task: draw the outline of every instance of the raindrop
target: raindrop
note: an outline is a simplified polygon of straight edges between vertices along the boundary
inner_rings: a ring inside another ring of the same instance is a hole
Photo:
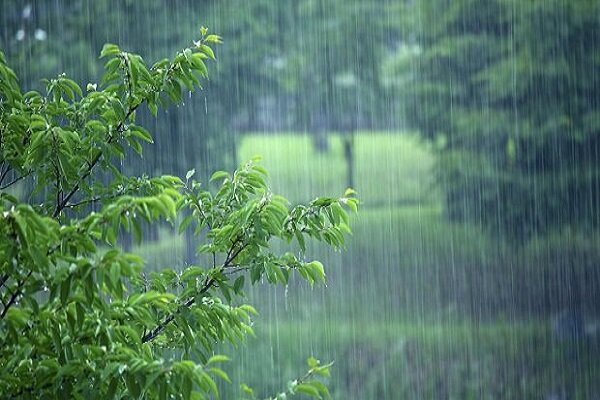
[[[34,38],[39,41],[45,41],[47,38],[47,34],[44,30],[37,28],[34,33]]]
[[[23,8],[22,13],[22,18],[25,19],[29,19],[31,16],[32,8],[31,4],[28,4]]]

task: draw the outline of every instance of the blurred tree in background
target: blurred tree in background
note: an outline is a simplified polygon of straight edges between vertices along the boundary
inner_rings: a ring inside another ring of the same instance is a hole
[[[328,151],[328,135],[372,128],[393,129],[405,123],[415,128],[440,148],[439,178],[444,190],[448,217],[482,224],[501,237],[520,238],[571,225],[598,227],[599,188],[598,179],[598,57],[594,50],[599,38],[597,1],[520,2],[510,0],[460,1],[430,0],[417,2],[289,0],[279,1],[179,1],[71,2],[40,0],[29,3],[9,0],[3,4],[1,40],[4,49],[27,87],[39,87],[40,77],[65,71],[91,83],[98,79],[99,65],[94,55],[104,41],[121,41],[124,47],[138,48],[151,57],[166,57],[187,40],[199,18],[204,18],[229,41],[216,52],[219,62],[211,82],[206,84],[205,96],[191,96],[151,128],[166,133],[154,149],[152,169],[184,172],[191,164],[203,170],[236,164],[236,136],[249,131],[309,131],[314,135],[316,150]],[[349,168],[353,166],[351,140],[344,144]],[[210,113],[214,118],[198,118],[199,113]]]
[[[173,111],[153,128],[172,133],[172,140],[156,148],[177,149],[183,155],[173,162],[166,154],[155,154],[158,167],[182,172],[193,163],[233,164],[235,153],[226,153],[228,160],[215,155],[217,148],[233,148],[234,134],[254,130],[307,130],[317,132],[322,140],[328,131],[347,131],[352,129],[389,126],[387,102],[383,94],[378,64],[382,56],[386,23],[384,3],[303,0],[274,2],[263,0],[249,2],[237,0],[216,1],[162,0],[113,2],[105,0],[91,2],[38,0],[33,2],[7,1],[2,6],[0,40],[7,56],[14,64],[26,87],[38,88],[41,77],[69,70],[75,78],[92,82],[98,79],[100,69],[95,54],[105,41],[119,41],[126,48],[138,48],[150,57],[167,57],[179,46],[185,43],[200,18],[227,38],[226,44],[216,52],[219,62],[211,82],[206,85],[206,96],[215,100],[209,105],[202,96],[185,99],[188,106]],[[203,110],[215,118],[199,119],[195,114]]]
[[[439,176],[445,192],[446,207],[449,218],[474,222],[488,227],[494,234],[511,239],[522,239],[554,229],[599,227],[600,223],[600,115],[597,110],[600,99],[600,60],[596,51],[600,38],[599,4],[595,1],[510,1],[506,0],[462,1],[432,0],[414,3],[410,9],[413,14],[418,46],[413,54],[397,64],[397,72],[411,78],[399,88],[406,96],[407,120],[440,148]]]

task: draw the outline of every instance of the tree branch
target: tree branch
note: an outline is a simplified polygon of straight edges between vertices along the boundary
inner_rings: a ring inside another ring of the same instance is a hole
[[[0,176],[0,184],[3,182],[6,176],[11,169],[11,168],[10,164],[6,164],[6,169],[3,171],[2,172]],[[4,165],[6,161],[3,161],[2,164],[2,168],[4,168]]]
[[[76,183],[63,199],[57,206],[51,217],[56,218],[65,207],[73,196],[79,189],[81,184],[91,173],[94,168],[103,156],[103,153],[100,151],[87,166],[85,170]],[[107,144],[109,144],[118,137],[119,134],[122,133],[126,122],[140,105],[144,101],[140,101],[138,104],[130,108],[124,118],[117,127],[115,134],[109,137]]]
[[[196,296],[190,298],[178,307],[175,311],[163,318],[163,320],[155,327],[141,337],[142,343],[146,343],[151,341],[158,337],[183,309],[191,307],[195,303],[197,296],[206,293],[210,288],[214,286],[216,281],[215,278],[210,278],[198,292]],[[220,269],[223,270],[231,266],[231,264],[236,257],[240,254],[247,245],[248,244],[244,244],[236,251],[228,257]],[[243,270],[242,266],[237,270]],[[235,246],[236,241],[231,247]],[[229,253],[230,255],[231,248]]]
[[[1,314],[0,315],[0,319],[4,319],[4,318],[8,311],[11,306],[17,301],[18,297],[21,293],[21,290],[29,277],[31,276],[33,271],[29,271],[29,272],[26,276],[26,277],[21,280],[17,281],[17,285],[8,302],[4,307]],[[3,303],[4,305],[4,300]]]
[[[57,205],[57,206],[51,217],[56,218],[67,205],[70,200],[79,189],[82,182],[89,177],[93,169],[103,156],[103,153],[100,151],[87,166],[75,185],[73,187],[64,197],[61,203]],[[142,97],[142,99],[136,104],[130,107],[123,120],[118,124],[115,135],[110,136],[107,142],[108,145],[119,136],[119,134],[123,132],[127,121],[136,110],[138,108],[144,103],[146,97]],[[165,75],[165,81],[175,69],[177,64],[173,62]],[[163,86],[166,84],[163,80]]]
[[[0,187],[0,190],[2,190],[6,189],[14,184],[28,176],[31,172],[28,172],[27,174],[19,176],[12,181],[3,186]]]
[[[179,306],[177,310],[167,316],[154,328],[147,333],[142,337],[142,343],[146,343],[151,341],[158,337],[175,318],[179,314],[182,309],[191,307],[195,302],[196,296],[190,298],[181,305]],[[200,295],[205,293],[214,285],[215,279],[211,277],[198,293]]]
[[[117,191],[117,193],[110,194],[110,195],[94,197],[77,202],[73,203],[68,203],[63,207],[66,208],[74,208],[83,205],[97,202],[103,200],[110,200],[118,197],[122,195],[126,192],[125,187],[121,190]]]
[[[215,278],[210,278],[199,291],[196,296],[190,298],[178,307],[175,311],[163,318],[161,322],[151,330],[143,335],[141,339],[143,344],[151,341],[158,337],[175,318],[180,313],[182,309],[191,307],[195,302],[197,296],[206,293],[216,282]],[[235,273],[241,271],[247,268],[236,264],[232,264],[236,257],[247,247],[248,243],[244,243],[236,250],[234,250],[237,245],[242,242],[243,237],[240,233],[232,243],[226,255],[226,259],[220,269],[222,271],[230,267],[236,267]],[[216,260],[216,253],[213,252],[213,260]],[[202,214],[203,212],[197,203],[198,208]]]

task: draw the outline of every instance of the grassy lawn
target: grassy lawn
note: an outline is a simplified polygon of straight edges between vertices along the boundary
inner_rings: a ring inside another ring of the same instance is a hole
[[[355,188],[359,193],[363,204],[368,207],[431,202],[437,202],[438,195],[433,184],[432,173],[434,159],[416,135],[405,133],[385,133],[365,131],[356,133],[355,142]],[[314,150],[311,136],[307,134],[248,134],[244,136],[238,151],[239,160],[246,160],[255,155],[262,155],[264,165],[270,172],[274,191],[283,194],[293,202],[310,200],[319,195],[340,195],[346,189],[346,164],[344,159],[342,142],[339,135],[332,135],[330,141],[330,150],[325,153],[319,153]]]
[[[249,338],[247,345],[237,351],[229,371],[235,382],[243,380],[256,388],[260,395],[272,394],[303,372],[303,359],[312,354],[325,362],[335,361],[329,385],[334,399],[524,399],[547,398],[564,390],[575,394],[572,398],[594,398],[600,388],[600,383],[590,378],[599,376],[600,370],[594,358],[598,351],[598,344],[584,343],[575,344],[554,341],[547,325],[538,323],[497,323],[480,324],[452,322],[448,324],[387,322],[374,325],[357,319],[350,321],[293,321],[285,323],[257,324],[257,338]],[[264,369],[255,369],[254,365],[262,365]]]

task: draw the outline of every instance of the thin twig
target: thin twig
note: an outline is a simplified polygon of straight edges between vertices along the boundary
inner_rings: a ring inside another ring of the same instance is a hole
[[[29,277],[31,276],[33,271],[31,270],[26,276],[26,277],[21,280],[17,282],[17,285],[8,302],[4,307],[1,314],[0,315],[0,319],[4,319],[5,316],[11,306],[17,301],[18,297],[21,293],[21,290]]]
[[[74,208],[83,205],[97,202],[103,200],[111,200],[116,198],[124,194],[126,190],[123,188],[124,189],[120,190],[116,193],[102,197],[104,196],[99,196],[83,200],[73,203],[69,203],[64,206],[64,208]]]
[[[6,274],[1,277],[3,278],[0,278],[0,287],[3,286],[4,286],[5,282],[10,278],[9,274]]]
[[[57,208],[61,201],[62,192],[60,180],[60,174],[59,170],[58,165],[55,164],[56,183],[55,181],[55,183],[57,192],[56,195],[56,202]]]
[[[175,318],[179,314],[182,309],[191,307],[195,302],[196,296],[190,298],[181,305],[179,306],[177,310],[165,317],[161,323],[147,333],[142,337],[142,343],[146,343],[151,341],[158,337]],[[198,293],[200,295],[205,293],[214,285],[215,279],[211,277]]]
[[[248,271],[251,268],[249,267],[244,267],[237,265],[232,265],[228,271],[222,273],[227,276],[236,274],[240,272]]]
[[[225,263],[227,263],[231,261],[230,258],[233,251],[237,244],[241,241],[242,237],[242,236],[241,232],[236,238],[232,244],[225,258],[226,259]]]
[[[196,296],[190,298],[182,304],[173,312],[168,315],[156,326],[142,337],[142,343],[150,342],[160,335],[166,328],[180,313],[183,309],[191,307],[195,303],[197,296],[206,293],[216,282],[215,278],[210,278],[198,292]],[[226,260],[221,268],[221,271],[232,266],[231,262],[240,254],[247,245],[248,244],[244,244]]]
[[[101,200],[105,200],[114,198],[113,196],[107,197],[102,197],[98,196],[93,198],[88,199],[73,203],[69,203],[64,206],[64,208],[74,208],[83,205],[97,202]]]
[[[29,175],[29,173],[25,174],[27,175],[23,175],[16,178],[12,181],[3,186],[0,187],[0,190],[2,190],[6,189],[19,181],[23,179]]]
[[[231,264],[236,257],[247,247],[248,243],[245,243],[234,253],[228,258],[226,260],[223,265],[222,269],[225,269],[231,266]]]
[[[6,176],[11,169],[11,168],[10,164],[6,164],[6,170],[5,170],[1,173],[0,180],[0,184],[3,182]],[[6,161],[3,161],[2,164],[2,168],[4,168],[4,163],[5,165]]]

